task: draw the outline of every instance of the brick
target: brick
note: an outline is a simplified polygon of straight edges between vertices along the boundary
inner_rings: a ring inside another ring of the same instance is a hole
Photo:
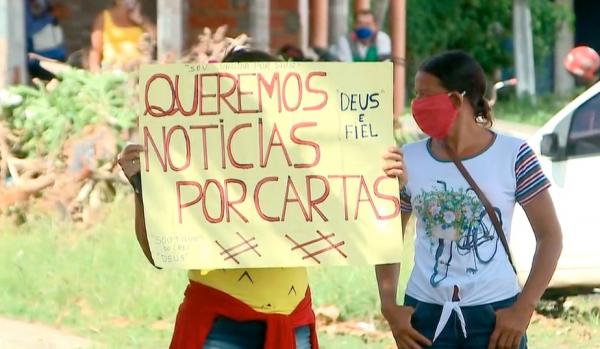
[[[291,11],[298,11],[298,0],[271,0],[271,7],[273,8]]]
[[[271,30],[279,30],[284,28],[285,26],[285,15],[279,14],[272,14],[270,18],[270,22]]]
[[[285,29],[287,33],[297,35],[298,32],[299,34],[300,28],[300,20],[299,16],[297,12],[288,12],[285,17]]]
[[[234,9],[238,9],[246,11],[248,8],[250,4],[250,0],[230,0],[230,2],[232,6]]]
[[[275,52],[280,48],[285,45],[290,44],[296,46],[300,45],[299,44],[299,38],[297,35],[287,34],[283,34],[279,35],[272,35],[271,40],[271,47],[274,49],[271,51]]]
[[[188,0],[189,8],[193,9],[208,10],[216,10],[214,9],[223,10],[227,10],[234,9],[230,0]]]
[[[221,18],[210,16],[203,16],[197,15],[195,16],[190,16],[188,20],[188,26],[192,28],[203,29],[204,27],[215,28],[223,23],[223,19]]]

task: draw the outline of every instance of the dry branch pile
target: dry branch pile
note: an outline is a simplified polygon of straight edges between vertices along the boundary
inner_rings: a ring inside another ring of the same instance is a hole
[[[119,188],[126,188],[126,182],[116,163],[117,153],[125,143],[133,138],[136,128],[137,78],[135,73],[128,74],[118,71],[96,74],[53,61],[41,62],[45,68],[56,74],[57,78],[49,82],[35,81],[33,86],[14,86],[0,92],[0,215],[10,215],[18,221],[26,220],[31,214],[48,213],[78,222],[92,223],[103,203],[113,199]],[[214,33],[208,28],[198,37],[198,41],[180,61],[200,64],[220,61],[232,48],[246,45],[248,38],[244,34],[234,39],[226,36],[227,26],[221,26]],[[175,62],[172,56],[163,58],[161,62]],[[139,63],[149,63],[145,58]]]

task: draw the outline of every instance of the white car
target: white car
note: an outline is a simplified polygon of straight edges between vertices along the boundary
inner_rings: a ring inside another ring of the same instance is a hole
[[[550,190],[563,231],[563,249],[556,272],[550,284],[550,288],[563,290],[600,287],[600,81],[572,101],[561,110],[529,139],[528,143],[538,155],[544,172],[553,184]],[[529,272],[535,247],[535,238],[526,216],[521,208],[517,205],[513,221],[510,245],[520,281],[524,283]]]

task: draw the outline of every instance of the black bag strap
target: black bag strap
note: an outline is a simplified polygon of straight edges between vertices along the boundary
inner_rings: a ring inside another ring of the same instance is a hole
[[[459,171],[474,191],[483,205],[492,223],[505,250],[512,268],[516,275],[517,272],[514,264],[512,258],[508,244],[503,228],[493,207],[485,195],[467,170],[462,163],[457,157],[453,150],[444,142],[445,149]]]

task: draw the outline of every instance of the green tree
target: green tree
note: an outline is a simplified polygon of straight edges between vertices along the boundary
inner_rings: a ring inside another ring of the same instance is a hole
[[[409,77],[413,75],[420,63],[428,57],[436,53],[451,49],[461,49],[470,53],[480,62],[487,73],[491,75],[496,68],[513,66],[513,59],[510,44],[512,36],[512,0],[450,0],[436,1],[408,0],[407,17],[407,65]],[[558,23],[564,20],[571,20],[573,15],[564,7],[556,4],[549,0],[530,0],[535,58],[538,63],[551,52]]]

